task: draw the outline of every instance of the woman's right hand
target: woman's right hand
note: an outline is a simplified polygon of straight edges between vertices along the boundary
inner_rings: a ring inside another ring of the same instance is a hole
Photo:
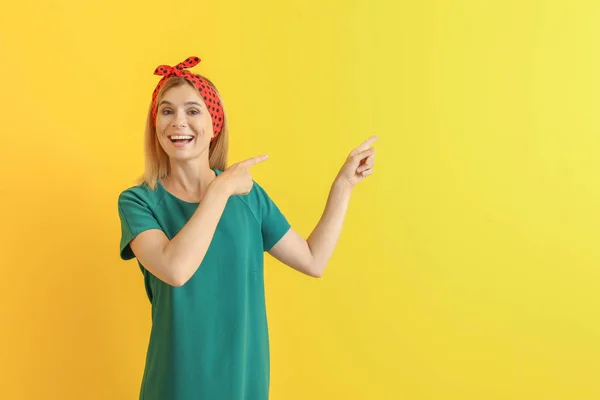
[[[250,168],[255,165],[264,161],[269,157],[265,155],[261,155],[233,164],[215,178],[215,180],[211,183],[221,188],[226,192],[228,196],[239,195],[244,195],[249,193],[253,186],[253,179],[250,173]]]

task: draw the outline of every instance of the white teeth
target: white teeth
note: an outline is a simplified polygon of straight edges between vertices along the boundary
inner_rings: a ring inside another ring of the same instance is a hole
[[[178,135],[174,136],[169,137],[173,140],[180,140],[191,139],[194,137],[187,135]]]

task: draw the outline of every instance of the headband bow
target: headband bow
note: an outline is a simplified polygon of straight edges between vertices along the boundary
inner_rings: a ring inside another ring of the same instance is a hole
[[[157,100],[158,93],[166,81],[173,76],[182,77],[186,79],[196,87],[202,97],[212,119],[213,129],[213,134],[212,141],[222,130],[224,117],[224,113],[220,98],[217,93],[215,88],[199,75],[194,74],[185,69],[196,66],[201,60],[197,57],[188,57],[186,60],[172,67],[167,65],[160,65],[155,69],[154,74],[164,77],[158,83],[152,95],[152,115],[153,123],[156,124]]]

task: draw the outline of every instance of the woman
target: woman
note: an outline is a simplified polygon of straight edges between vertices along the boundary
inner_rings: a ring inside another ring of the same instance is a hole
[[[269,393],[269,346],[263,280],[263,252],[268,252],[283,263],[309,276],[321,277],[339,236],[353,187],[373,172],[374,149],[369,147],[377,138],[369,139],[350,154],[333,183],[323,215],[307,241],[294,231],[282,213],[260,185],[253,181],[250,172],[251,167],[266,160],[266,156],[258,156],[227,167],[228,131],[222,99],[213,84],[206,78],[187,71],[201,60],[192,56],[174,67],[162,65],[154,73],[163,76],[153,94],[146,129],[146,168],[143,182],[122,192],[117,201],[122,230],[119,255],[125,260],[136,258],[144,277],[145,288],[152,306],[152,326],[140,396],[143,400],[187,400],[191,399],[266,400]]]

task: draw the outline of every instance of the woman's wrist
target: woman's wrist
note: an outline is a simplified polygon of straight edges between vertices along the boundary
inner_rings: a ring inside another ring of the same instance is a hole
[[[224,179],[219,175],[209,184],[208,191],[215,194],[216,196],[221,197],[229,198],[231,195],[231,191],[225,179]]]

